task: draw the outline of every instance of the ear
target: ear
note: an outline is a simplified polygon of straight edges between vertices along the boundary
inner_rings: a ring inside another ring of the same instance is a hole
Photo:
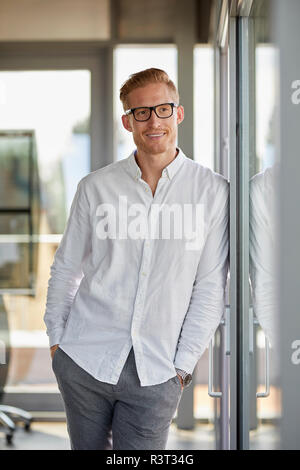
[[[177,124],[179,124],[183,121],[184,117],[184,108],[181,104],[179,107],[178,105],[177,112]]]
[[[129,116],[124,114],[123,116],[122,114],[122,122],[123,126],[127,131],[132,132],[132,128],[130,122]]]

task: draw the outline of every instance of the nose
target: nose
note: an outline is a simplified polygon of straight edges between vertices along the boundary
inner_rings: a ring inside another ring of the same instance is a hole
[[[157,117],[157,116],[154,110],[152,108],[150,117],[148,121],[149,124],[153,124],[157,123],[160,124],[161,119]]]

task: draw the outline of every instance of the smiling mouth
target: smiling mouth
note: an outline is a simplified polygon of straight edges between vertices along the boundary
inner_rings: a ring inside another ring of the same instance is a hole
[[[154,139],[159,138],[165,135],[165,132],[162,132],[158,133],[149,133],[145,135],[148,137]]]

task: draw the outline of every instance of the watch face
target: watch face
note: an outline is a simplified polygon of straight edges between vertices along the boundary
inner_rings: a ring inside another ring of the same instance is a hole
[[[189,384],[190,383],[192,379],[192,376],[193,375],[189,374],[184,378],[184,384],[185,386]]]

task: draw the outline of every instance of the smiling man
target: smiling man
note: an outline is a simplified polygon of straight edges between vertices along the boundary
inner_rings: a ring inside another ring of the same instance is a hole
[[[147,181],[151,188],[154,194],[156,185],[161,175],[162,170],[174,159],[178,152],[176,148],[177,132],[177,126],[184,120],[184,111],[183,107],[178,105],[179,97],[175,87],[170,81],[169,85],[161,82],[147,83],[137,77],[134,85],[134,79],[123,86],[120,95],[123,105],[127,110],[122,118],[123,125],[128,131],[132,132],[134,141],[138,150],[136,154],[136,159],[139,166],[142,170],[142,177]],[[158,105],[149,108],[149,103],[158,103]],[[139,86],[145,83],[145,86]]]
[[[49,337],[53,368],[64,403],[72,449],[165,449],[170,425],[183,391],[191,382],[194,369],[220,322],[223,312],[228,263],[228,183],[224,178],[190,159],[177,146],[177,130],[185,115],[175,85],[164,71],[152,68],[133,74],[121,87],[120,98],[124,106],[123,125],[132,135],[137,148],[129,157],[93,172],[80,180],[72,205],[65,233],[55,255],[49,282],[45,320]],[[171,214],[177,222],[171,227]],[[145,222],[149,223],[151,230],[145,230]],[[189,244],[196,237],[200,243]]]

